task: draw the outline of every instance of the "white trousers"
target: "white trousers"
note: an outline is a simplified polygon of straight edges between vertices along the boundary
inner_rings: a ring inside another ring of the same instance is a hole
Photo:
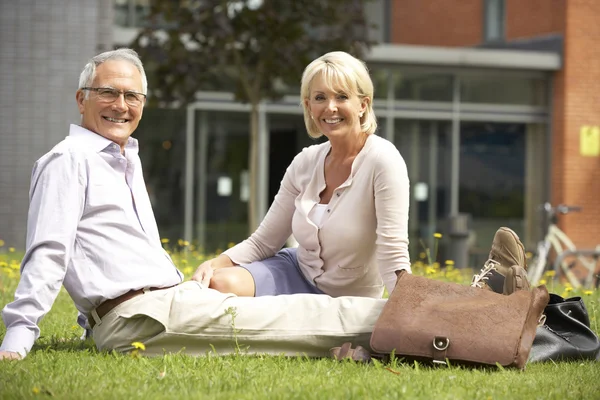
[[[99,350],[127,351],[132,349],[131,342],[143,342],[146,347],[145,355],[159,355],[179,351],[193,355],[204,355],[210,353],[226,354],[241,350],[253,353],[300,355],[315,357],[328,356],[330,348],[348,341],[369,349],[369,341],[373,327],[386,301],[381,299],[358,297],[343,297],[335,298],[325,295],[303,294],[257,297],[239,297],[204,288],[199,282],[189,281],[170,289],[148,292],[125,302],[111,310],[93,329],[93,336]]]

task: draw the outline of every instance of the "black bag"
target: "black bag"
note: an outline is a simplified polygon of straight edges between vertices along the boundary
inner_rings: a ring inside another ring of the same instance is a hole
[[[536,336],[530,353],[529,362],[568,360],[600,360],[600,342],[597,335],[590,328],[590,323],[587,310],[581,297],[574,297],[565,299],[555,294],[550,294],[550,300],[544,311],[546,318],[544,325],[537,327]]]

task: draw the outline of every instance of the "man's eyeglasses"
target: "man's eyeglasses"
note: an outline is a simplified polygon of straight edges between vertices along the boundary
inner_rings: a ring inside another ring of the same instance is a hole
[[[146,99],[146,95],[144,94],[132,91],[121,91],[113,88],[103,87],[98,88],[90,87],[83,87],[82,90],[86,90],[93,91],[97,92],[100,100],[107,102],[113,102],[117,100],[122,93],[124,96],[125,102],[129,105],[133,107],[137,107],[141,105]]]

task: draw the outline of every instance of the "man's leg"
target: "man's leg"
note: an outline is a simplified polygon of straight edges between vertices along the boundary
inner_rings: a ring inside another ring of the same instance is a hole
[[[334,298],[324,295],[301,294],[250,298],[220,293],[211,289],[203,289],[198,282],[187,282],[171,289],[146,293],[120,305],[104,317],[94,329],[94,337],[100,349],[129,350],[133,341],[144,342],[147,355],[182,351],[187,354],[202,355],[215,351],[220,354],[236,352],[236,341],[241,351],[247,349],[248,353],[261,353],[316,356],[327,356],[330,348],[349,341],[367,348],[373,327],[386,301],[357,297],[346,297]]]

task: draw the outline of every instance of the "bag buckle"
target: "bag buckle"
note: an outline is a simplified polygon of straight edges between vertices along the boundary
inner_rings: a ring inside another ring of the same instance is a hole
[[[445,337],[438,337],[436,336],[433,341],[433,346],[436,350],[441,351],[445,351],[448,347],[450,342],[449,338]]]
[[[538,322],[538,326],[543,326],[545,324],[546,320],[547,319],[546,314],[542,314],[539,319]]]

